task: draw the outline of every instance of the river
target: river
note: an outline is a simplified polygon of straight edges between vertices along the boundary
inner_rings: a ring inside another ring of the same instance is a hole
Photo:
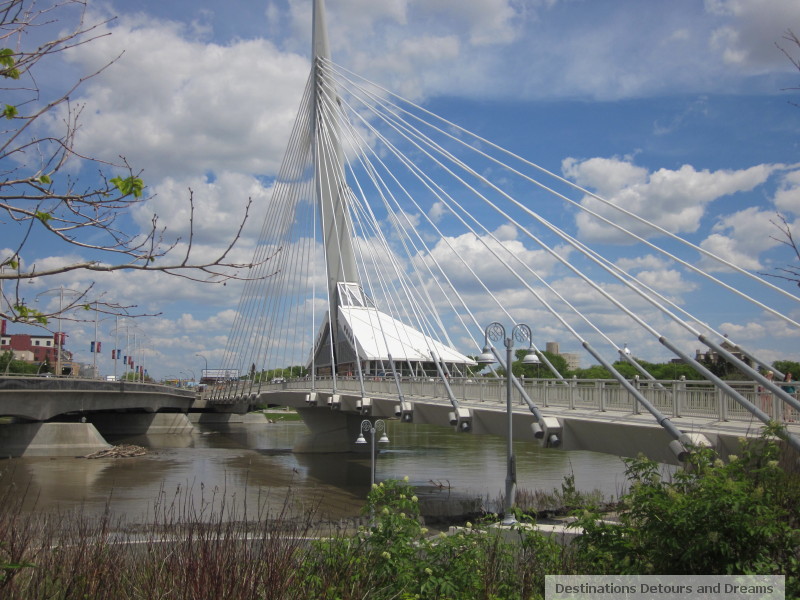
[[[21,510],[39,512],[78,509],[92,516],[108,510],[130,522],[153,522],[155,509],[172,504],[208,519],[224,503],[231,518],[253,518],[264,509],[274,514],[287,505],[293,512],[315,509],[321,519],[347,519],[359,515],[370,484],[370,454],[292,454],[293,441],[307,431],[301,421],[220,425],[199,425],[193,434],[110,437],[108,442],[136,444],[146,447],[149,453],[141,457],[96,459],[74,458],[14,458],[0,461],[0,500],[7,494],[20,501]],[[497,510],[492,501],[502,495],[506,471],[506,440],[500,437],[454,433],[450,428],[387,421],[388,442],[377,456],[377,480],[408,477],[421,496],[456,513],[481,507]],[[625,485],[624,465],[619,457],[583,451],[568,452],[540,448],[535,442],[515,442],[518,489],[550,491],[559,489],[566,475],[574,474],[576,487],[582,491],[600,490],[607,500],[617,497]]]

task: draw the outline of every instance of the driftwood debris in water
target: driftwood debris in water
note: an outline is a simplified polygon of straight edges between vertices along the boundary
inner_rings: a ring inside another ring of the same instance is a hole
[[[125,458],[145,455],[147,451],[144,447],[133,445],[123,444],[94,452],[83,457],[88,459],[107,458]]]

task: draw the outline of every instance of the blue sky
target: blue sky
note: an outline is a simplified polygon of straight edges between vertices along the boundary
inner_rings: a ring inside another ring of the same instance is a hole
[[[797,57],[800,51],[781,40],[788,27],[800,32],[800,4],[795,0],[726,0],[650,2],[635,0],[328,0],[328,16],[333,60],[524,156],[618,202],[641,208],[655,221],[753,270],[767,271],[793,258],[769,237],[775,232],[769,221],[779,209],[793,223],[800,212],[800,107],[800,93],[784,89],[800,85],[800,75],[775,44],[782,44]],[[187,188],[193,188],[197,205],[198,249],[209,255],[224,245],[237,226],[246,197],[267,203],[271,182],[282,157],[309,68],[311,1],[281,0],[89,2],[93,18],[118,17],[108,28],[112,35],[64,55],[60,73],[89,73],[124,50],[123,58],[79,91],[86,105],[77,144],[85,154],[112,158],[122,155],[140,169],[155,198],[132,215],[130,227],[145,226],[154,210],[174,233],[186,232]],[[146,361],[153,376],[176,376],[203,368],[205,355],[212,367],[220,360],[242,286],[203,286],[164,277],[117,273],[94,280],[112,299],[164,314],[131,323],[153,351]],[[701,288],[690,294],[702,313],[719,315],[728,330],[772,359],[800,357],[792,330],[734,302],[719,306]],[[69,324],[71,349],[89,363],[93,324]],[[257,208],[236,257],[249,261],[261,223]],[[615,240],[565,214],[577,232],[611,250]],[[76,289],[91,279],[74,274],[38,284],[33,293],[61,285]],[[27,260],[69,261],[43,246]],[[104,348],[112,348],[110,322],[102,323]],[[643,358],[659,359],[657,347],[636,348]],[[114,372],[107,351],[99,361],[105,373]],[[650,265],[653,278],[666,277],[666,267]]]

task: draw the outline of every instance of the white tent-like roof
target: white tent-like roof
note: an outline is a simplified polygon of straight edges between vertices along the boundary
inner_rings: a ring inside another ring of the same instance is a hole
[[[373,307],[353,306],[339,306],[340,325],[361,360],[388,360],[390,353],[393,361],[429,362],[433,360],[431,352],[436,353],[442,362],[463,364],[474,366],[477,362]]]

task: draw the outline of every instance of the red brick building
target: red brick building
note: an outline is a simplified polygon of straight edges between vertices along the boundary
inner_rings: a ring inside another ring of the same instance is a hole
[[[33,363],[40,363],[48,362],[52,369],[56,369],[58,346],[58,333],[44,335],[8,334],[5,320],[0,323],[0,353],[11,351],[15,359]],[[72,362],[72,353],[63,349],[66,335],[61,333],[61,360],[62,366]]]

